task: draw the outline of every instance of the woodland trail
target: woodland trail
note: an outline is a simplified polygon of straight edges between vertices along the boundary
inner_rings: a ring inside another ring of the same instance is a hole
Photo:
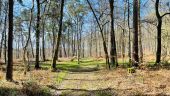
[[[169,70],[162,70],[151,72],[153,71],[139,70],[133,74],[128,74],[126,69],[117,69],[117,70],[111,71],[103,70],[91,72],[68,72],[67,76],[65,77],[63,81],[60,85],[58,89],[63,93],[66,93],[67,95],[74,96],[81,96],[84,94],[92,94],[96,92],[108,91],[113,94],[122,95],[126,95],[124,96],[131,95],[141,94],[152,95],[157,95],[164,94],[168,95],[170,91],[170,85],[169,80],[170,82],[169,74],[162,74],[165,73],[169,73]]]

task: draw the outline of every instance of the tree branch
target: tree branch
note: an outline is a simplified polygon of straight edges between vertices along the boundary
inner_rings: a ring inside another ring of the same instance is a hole
[[[166,13],[161,16],[162,18],[167,15],[170,15],[170,13]]]

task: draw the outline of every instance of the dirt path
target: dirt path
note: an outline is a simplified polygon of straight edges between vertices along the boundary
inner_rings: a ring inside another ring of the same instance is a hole
[[[80,94],[84,94],[84,92],[90,92],[98,90],[102,90],[109,89],[115,91],[120,95],[126,95],[145,94],[154,95],[165,94],[169,94],[170,92],[170,80],[169,76],[170,71],[168,70],[150,71],[139,70],[134,74],[128,74],[126,70],[124,69],[116,69],[118,70],[111,71],[101,70],[103,71],[85,72],[69,72],[62,83],[60,85],[58,89],[63,92],[66,92],[72,96],[76,91],[76,95],[78,95],[77,91],[78,92],[80,92]]]

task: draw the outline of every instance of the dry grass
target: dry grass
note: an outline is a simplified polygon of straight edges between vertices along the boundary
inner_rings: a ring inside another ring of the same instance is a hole
[[[129,75],[126,68],[119,68],[111,70],[110,71],[105,69],[103,65],[103,59],[99,58],[100,59],[90,59],[86,60],[86,59],[82,60],[81,64],[77,65],[75,61],[73,62],[67,61],[67,59],[60,59],[61,61],[57,68],[59,68],[63,69],[59,72],[53,72],[52,73],[50,69],[42,70],[33,70],[29,72],[25,75],[23,74],[23,70],[15,70],[13,74],[14,80],[18,82],[14,83],[13,83],[5,81],[5,71],[1,72],[0,73],[0,96],[2,96],[1,95],[3,91],[3,96],[8,96],[6,95],[12,96],[11,93],[14,96],[20,94],[20,95],[35,96],[49,96],[51,95],[58,96],[59,94],[65,96],[112,96],[117,95],[122,96],[133,95],[131,96],[138,95],[153,95],[151,96],[160,95],[170,95],[170,70],[166,69],[152,70],[152,71],[147,68],[143,70],[136,69],[136,73],[130,74]],[[97,71],[96,69],[96,65],[100,64],[98,65],[100,65],[98,69]],[[44,66],[48,68],[49,64],[44,64]],[[44,63],[50,63],[50,61],[46,62]],[[40,93],[43,93],[44,95],[40,95]],[[36,89],[41,89],[39,90],[34,90]],[[21,69],[23,68],[22,66]],[[8,94],[5,93],[10,93]]]
[[[151,71],[141,70],[137,70],[137,72],[133,74],[128,74],[126,69],[115,69],[117,70],[110,71],[104,70],[96,72],[90,73],[70,73],[61,84],[60,89],[75,90],[83,89],[84,90],[92,90],[105,89],[109,88],[117,91],[118,95],[122,96],[125,95],[125,96],[129,95],[138,94],[153,95],[166,94],[170,94],[170,76],[169,74],[170,70],[165,70],[165,69],[157,71]]]

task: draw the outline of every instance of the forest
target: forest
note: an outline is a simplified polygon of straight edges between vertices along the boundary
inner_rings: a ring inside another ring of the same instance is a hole
[[[0,0],[0,96],[169,96],[170,94],[170,14],[170,0]]]

